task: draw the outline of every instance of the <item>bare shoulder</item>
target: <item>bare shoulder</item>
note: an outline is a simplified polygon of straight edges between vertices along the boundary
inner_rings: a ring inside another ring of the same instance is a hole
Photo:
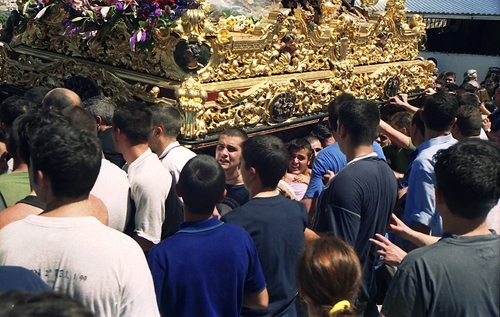
[[[28,204],[23,203],[19,203],[15,205],[5,209],[0,212],[0,229],[1,229],[11,223],[25,218],[29,215],[36,215],[40,214],[43,210],[42,209]]]

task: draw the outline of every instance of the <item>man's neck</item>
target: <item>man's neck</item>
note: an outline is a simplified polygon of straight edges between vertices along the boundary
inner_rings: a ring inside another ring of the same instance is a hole
[[[28,167],[27,164],[18,159],[14,159],[14,161],[12,173],[22,172],[26,172],[28,171]]]
[[[202,215],[190,213],[189,211],[185,210],[184,215],[184,221],[187,222],[193,222],[204,221],[213,218],[213,214],[207,215]]]
[[[371,145],[362,145],[356,147],[347,149],[345,154],[347,162],[349,162],[357,158],[368,155],[374,152],[373,150],[373,146]]]
[[[64,197],[53,197],[46,202],[46,207],[40,216],[55,217],[81,217],[88,216],[92,215],[92,210],[91,205],[89,201],[88,196],[76,199],[72,198]]]
[[[450,134],[450,131],[439,131],[431,130],[426,128],[425,131],[425,140],[427,141],[433,138],[447,136]]]
[[[253,188],[249,190],[250,192],[250,197],[253,198],[261,198],[274,197],[279,195],[279,193],[277,189],[275,188]]]
[[[158,152],[155,153],[159,156],[166,150],[166,149],[169,145],[177,141],[176,138],[163,137],[159,139],[160,148]]]
[[[461,236],[471,236],[486,235],[491,234],[486,224],[485,219],[477,220],[471,220],[460,218],[455,216],[451,216],[456,218],[452,220],[447,218],[448,221],[443,221],[443,232],[454,234]]]
[[[139,157],[146,152],[149,148],[147,144],[139,144],[130,147],[123,151],[124,152],[122,154],[129,167],[138,157]]]
[[[98,125],[98,132],[103,132],[107,130],[113,126],[109,125]]]

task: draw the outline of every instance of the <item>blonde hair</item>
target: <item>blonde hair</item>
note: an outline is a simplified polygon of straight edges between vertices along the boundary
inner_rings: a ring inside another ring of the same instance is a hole
[[[477,89],[475,93],[478,97],[480,101],[480,102],[489,101],[491,100],[491,98],[488,93],[488,91],[483,87],[481,87]]]

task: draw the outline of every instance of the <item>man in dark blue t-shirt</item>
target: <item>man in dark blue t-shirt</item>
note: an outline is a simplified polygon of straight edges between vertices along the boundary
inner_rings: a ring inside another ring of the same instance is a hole
[[[245,186],[249,191],[251,199],[244,205],[237,208],[225,215],[222,219],[228,223],[240,225],[249,233],[255,243],[262,266],[269,294],[269,307],[265,310],[242,309],[242,316],[297,316],[295,301],[297,297],[297,262],[304,246],[304,233],[307,223],[307,213],[304,205],[299,202],[288,199],[281,195],[276,189],[279,181],[285,173],[288,165],[288,153],[282,141],[274,136],[265,135],[251,138],[244,142],[242,148],[241,172]]]
[[[369,239],[377,233],[385,234],[397,196],[397,184],[395,176],[387,163],[377,157],[372,145],[377,133],[380,116],[379,110],[374,103],[360,100],[354,100],[341,105],[338,112],[337,141],[341,150],[346,156],[347,164],[326,186],[319,198],[312,224],[312,229],[318,233],[323,232],[332,232],[353,246],[360,260],[363,271],[362,292],[356,303],[359,315],[370,316],[378,316],[376,305],[376,297],[377,293],[375,281],[376,247],[370,244]]]
[[[150,250],[147,257],[153,278],[158,306],[162,316],[239,316],[242,306],[262,309],[268,306],[268,296],[264,277],[255,246],[250,236],[240,227],[224,223],[212,215],[216,203],[223,198],[225,178],[222,168],[214,158],[206,155],[198,155],[187,162],[181,172],[176,189],[177,194],[183,198],[185,222],[181,224],[179,231]]]

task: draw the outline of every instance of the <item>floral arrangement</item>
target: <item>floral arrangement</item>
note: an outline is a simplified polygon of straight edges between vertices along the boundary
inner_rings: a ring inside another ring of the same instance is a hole
[[[231,15],[227,16],[225,15],[221,15],[218,20],[218,25],[219,27],[227,29],[228,31],[246,33],[252,33],[256,25],[260,24],[260,18],[249,17],[242,15]]]
[[[166,29],[188,9],[195,9],[199,7],[199,0],[30,0],[24,7],[37,12],[35,19],[41,19],[51,7],[59,3],[63,3],[65,9],[68,13],[68,19],[62,22],[65,29],[65,34],[78,34],[87,39],[95,37],[102,41],[120,22],[124,22],[130,34],[130,46],[133,51],[137,48],[148,51],[154,47],[153,34],[154,29]],[[26,14],[30,11],[22,10]]]
[[[66,19],[62,22],[66,34],[78,34],[85,39],[96,38],[100,41],[104,41],[107,35],[121,22],[125,23],[130,35],[129,42],[132,50],[151,51],[154,47],[154,30],[169,28],[187,9],[196,9],[200,7],[200,0],[28,0],[24,5],[22,11],[23,24],[32,19],[42,19],[54,6],[62,4],[68,14]],[[219,26],[233,32],[252,33],[256,25],[260,23],[261,17],[257,18],[253,16],[239,14],[237,10],[225,9],[212,11],[211,17]]]

